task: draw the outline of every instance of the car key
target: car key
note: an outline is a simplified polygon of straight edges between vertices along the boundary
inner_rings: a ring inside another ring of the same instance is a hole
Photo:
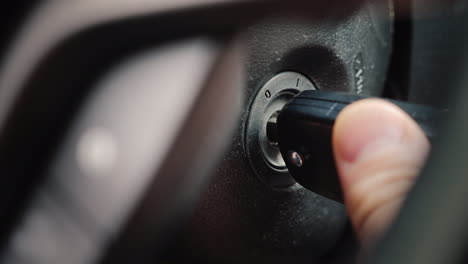
[[[282,110],[271,118],[267,126],[267,134],[270,139],[277,142],[288,169],[295,180],[304,187],[323,196],[339,202],[344,201],[335,165],[332,147],[332,128],[339,113],[348,105],[354,102],[368,97],[353,94],[337,92],[313,91],[309,90],[300,93],[284,106]],[[398,106],[412,117],[420,126],[431,142],[437,135],[436,126],[444,111],[427,106],[392,100],[388,100]]]

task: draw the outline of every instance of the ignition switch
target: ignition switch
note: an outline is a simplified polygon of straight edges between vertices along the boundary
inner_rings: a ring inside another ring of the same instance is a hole
[[[299,73],[290,71],[277,74],[265,83],[257,93],[251,105],[249,112],[249,116],[246,124],[245,139],[245,148],[252,167],[260,179],[268,185],[274,188],[288,188],[296,183],[289,173],[285,162],[281,155],[276,134],[270,134],[276,132],[276,119],[280,111],[294,96],[303,91],[310,90],[316,90],[314,84],[305,76]]]

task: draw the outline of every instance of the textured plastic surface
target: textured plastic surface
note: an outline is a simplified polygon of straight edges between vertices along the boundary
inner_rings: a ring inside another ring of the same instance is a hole
[[[248,74],[247,93],[241,121],[232,142],[231,150],[227,154],[194,217],[191,224],[181,236],[176,253],[186,252],[206,262],[227,263],[252,262],[256,261],[274,263],[292,262],[301,263],[312,263],[335,247],[343,234],[347,221],[345,209],[341,204],[318,195],[296,185],[281,191],[275,190],[261,182],[252,169],[245,153],[245,126],[250,106],[256,94],[265,82],[277,73],[289,70],[298,72],[310,78],[319,90],[357,92],[368,95],[380,95],[383,88],[391,48],[392,22],[392,9],[379,1],[373,2],[341,22],[324,19],[314,23],[288,17],[273,17],[254,26],[247,32],[247,58]],[[180,245],[186,245],[186,251],[181,251]]]

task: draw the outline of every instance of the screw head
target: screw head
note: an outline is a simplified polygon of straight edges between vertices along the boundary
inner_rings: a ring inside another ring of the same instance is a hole
[[[289,159],[292,164],[297,167],[302,167],[303,163],[303,160],[302,155],[295,151],[289,151]]]

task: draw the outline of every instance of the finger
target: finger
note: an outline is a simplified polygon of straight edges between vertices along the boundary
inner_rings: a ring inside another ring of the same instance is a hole
[[[365,244],[370,244],[381,235],[394,217],[425,160],[430,147],[429,142],[420,128],[408,115],[396,106],[386,101],[379,99],[367,99],[355,103],[347,107],[338,117],[335,124],[333,134],[333,148],[338,171],[343,188],[346,206],[353,225],[361,241]]]

